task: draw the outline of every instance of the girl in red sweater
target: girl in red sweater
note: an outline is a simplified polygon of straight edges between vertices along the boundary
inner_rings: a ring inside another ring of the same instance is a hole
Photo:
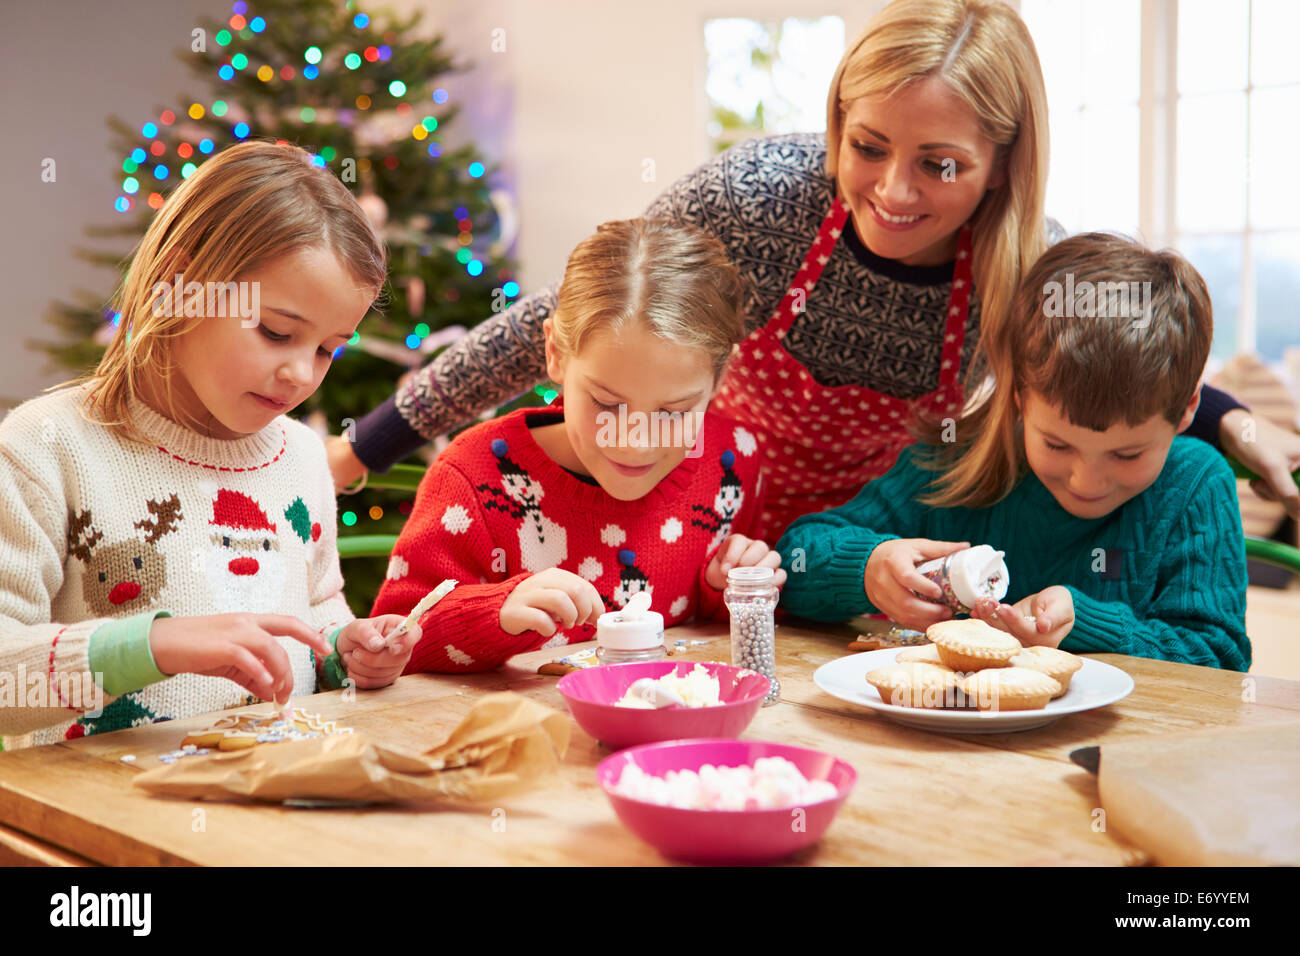
[[[741,282],[721,243],[693,227],[640,219],[605,223],[570,255],[554,314],[545,321],[547,373],[562,389],[562,398],[547,408],[523,409],[463,432],[442,452],[421,482],[410,518],[400,535],[373,613],[406,613],[445,578],[459,584],[421,619],[423,635],[405,671],[488,671],[517,653],[593,639],[596,617],[644,590],[667,625],[726,612],[720,597],[730,567],[761,565],[775,568],[778,586],[785,581],[778,554],[762,542],[760,450],[753,432],[706,411],[736,344],[744,337]]]

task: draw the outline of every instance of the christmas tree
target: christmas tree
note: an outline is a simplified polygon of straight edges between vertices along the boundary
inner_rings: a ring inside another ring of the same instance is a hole
[[[302,147],[349,186],[389,246],[390,280],[382,309],[367,316],[352,339],[338,353],[321,389],[296,413],[319,431],[347,435],[350,424],[389,397],[403,371],[417,368],[483,318],[508,307],[520,292],[505,252],[507,243],[487,183],[491,171],[469,146],[443,148],[443,134],[458,112],[437,80],[458,67],[442,49],[441,38],[418,38],[419,13],[403,21],[362,12],[352,0],[238,0],[225,24],[204,19],[193,32],[191,48],[177,52],[209,93],[181,96],[139,126],[114,117],[107,121],[123,160],[113,174],[121,188],[113,206],[122,222],[85,230],[90,237],[137,241],[173,189],[220,149],[249,138],[279,139]],[[82,293],[78,304],[54,303],[47,321],[64,333],[62,342],[34,342],[59,366],[77,372],[95,366],[122,319],[111,307],[112,294]],[[340,534],[396,534],[409,510],[413,493],[370,490],[340,500]],[[387,558],[352,558],[344,566],[349,604],[360,617],[366,615],[385,573]],[[123,271],[128,265],[129,248],[111,251],[79,250],[82,258]],[[510,405],[540,403],[541,388]]]

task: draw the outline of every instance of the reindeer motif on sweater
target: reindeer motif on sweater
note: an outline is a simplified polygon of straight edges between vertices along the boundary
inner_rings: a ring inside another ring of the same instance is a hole
[[[145,504],[150,516],[133,523],[134,527],[145,532],[142,538],[121,540],[103,546],[104,534],[95,527],[90,508],[69,513],[67,552],[86,566],[83,582],[83,598],[97,616],[122,616],[124,612],[146,608],[156,600],[167,582],[166,557],[158,548],[158,540],[177,529],[183,517],[178,496],[173,494],[160,503],[151,499]]]

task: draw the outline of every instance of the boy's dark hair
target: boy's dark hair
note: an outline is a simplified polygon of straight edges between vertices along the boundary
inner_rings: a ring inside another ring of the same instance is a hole
[[[1153,251],[1121,235],[1089,232],[1069,238],[1049,248],[1032,266],[1013,298],[1008,322],[1000,331],[984,332],[981,343],[993,375],[984,393],[956,425],[955,442],[942,431],[943,421],[924,417],[913,423],[913,432],[925,443],[945,442],[937,453],[921,454],[917,463],[943,473],[920,501],[935,507],[985,507],[1003,498],[1022,476],[1025,463],[1015,398],[1032,388],[1077,426],[1100,432],[1121,421],[1134,426],[1158,414],[1177,426],[1198,387],[1209,353],[1213,330],[1211,301],[1203,279],[1186,259],[1172,250]]]
[[[1090,233],[1071,237],[1049,248],[1031,269],[1013,299],[1013,314],[1022,318],[1009,324],[1010,359],[1017,394],[1031,388],[1060,409],[1073,424],[1100,432],[1121,421],[1134,426],[1157,414],[1176,426],[1199,385],[1209,354],[1213,330],[1211,301],[1204,280],[1185,258],[1173,250],[1153,251],[1125,237],[1106,233]]]

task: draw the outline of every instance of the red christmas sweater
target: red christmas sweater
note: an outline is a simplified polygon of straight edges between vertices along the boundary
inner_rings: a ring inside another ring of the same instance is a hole
[[[635,592],[649,591],[653,607],[670,627],[693,617],[726,615],[720,592],[706,584],[703,573],[716,548],[731,533],[760,538],[760,454],[754,434],[730,420],[706,413],[698,457],[687,458],[642,499],[621,501],[556,464],[533,439],[529,429],[562,421],[562,413],[552,408],[522,409],[463,432],[439,455],[421,482],[410,516],[400,535],[372,614],[407,613],[432,589],[449,577],[460,583],[420,620],[423,636],[404,673],[490,671],[518,653],[595,639],[590,624],[559,631],[549,639],[533,629],[511,636],[499,627],[499,611],[508,594],[529,574],[556,566],[591,581],[610,610],[622,607]]]

